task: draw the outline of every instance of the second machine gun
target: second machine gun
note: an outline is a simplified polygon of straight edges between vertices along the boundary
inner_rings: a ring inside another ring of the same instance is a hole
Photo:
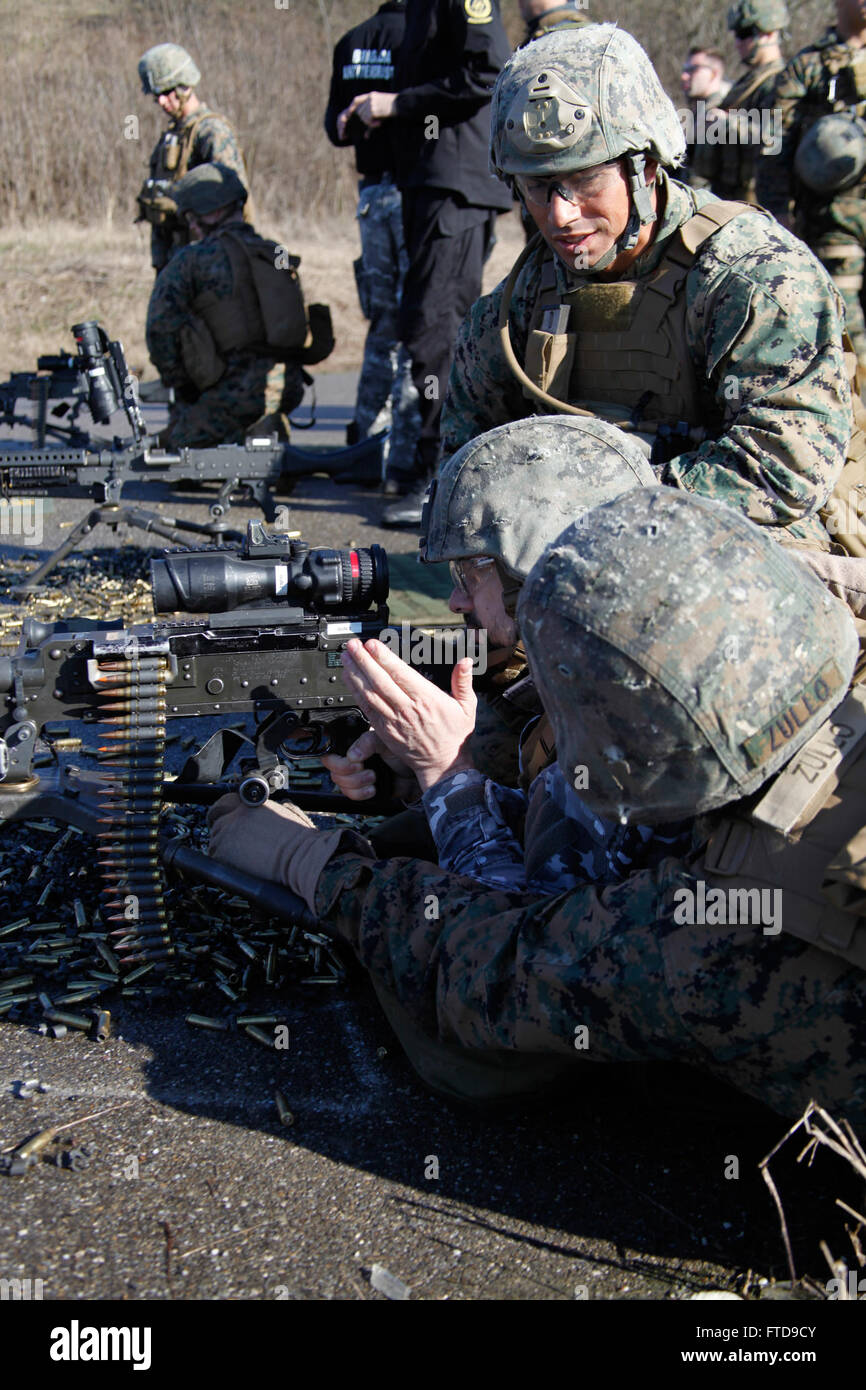
[[[186,532],[213,539],[240,541],[240,534],[229,532],[224,519],[238,490],[247,491],[270,524],[277,518],[272,488],[298,477],[318,472],[361,483],[378,483],[381,478],[383,435],[376,435],[349,448],[322,451],[304,450],[271,436],[251,437],[244,443],[169,450],[148,446],[136,385],[120,342],[111,340],[98,322],[88,321],[73,326],[77,355],[39,358],[39,366],[49,374],[16,373],[0,390],[1,424],[36,424],[37,447],[19,446],[16,440],[0,442],[0,496],[84,496],[98,504],[70,533],[66,540],[19,586],[23,593],[36,588],[97,524],[135,526],[176,543],[184,543]],[[143,508],[122,505],[123,490],[128,483],[159,482],[173,485],[183,480],[221,483],[219,494],[209,506],[210,522],[201,523],[165,516]],[[120,409],[126,414],[131,437],[102,441],[89,439],[76,422],[85,402],[95,424],[105,426]],[[67,424],[47,424],[47,401],[64,393],[75,401]],[[27,394],[37,402],[36,422],[13,413],[18,396]],[[63,445],[45,445],[47,431],[62,436]]]
[[[354,550],[313,549],[286,536],[271,536],[262,523],[250,523],[243,547],[171,552],[151,563],[155,612],[205,614],[125,628],[120,623],[73,619],[51,624],[25,619],[18,654],[0,659],[0,823],[48,814],[98,836],[110,911],[136,905],[124,949],[137,959],[163,959],[170,951],[164,916],[157,827],[161,801],[210,802],[230,788],[220,782],[229,763],[245,749],[248,755],[235,790],[252,806],[285,792],[291,759],[345,751],[368,724],[342,677],[341,653],[350,638],[381,637],[389,622],[387,556],[380,546]],[[163,780],[166,719],[253,713],[257,722],[252,737],[221,728],[187,763],[176,781]],[[38,737],[52,745],[51,724],[72,719],[106,726],[96,771],[60,765],[37,771],[34,756]],[[420,670],[446,689],[458,653],[438,647],[436,664]],[[342,798],[299,797],[292,797],[313,809],[358,809]],[[387,809],[380,803],[365,803],[365,814]]]

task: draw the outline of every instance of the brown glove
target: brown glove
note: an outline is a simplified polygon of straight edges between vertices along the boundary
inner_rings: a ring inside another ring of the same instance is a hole
[[[235,793],[223,797],[212,806],[208,815],[211,856],[261,878],[282,883],[302,898],[315,913],[315,892],[322,870],[341,846],[360,852],[372,852],[366,841],[346,830],[318,831],[310,818],[290,802],[276,803],[270,800],[260,807],[247,807]]]

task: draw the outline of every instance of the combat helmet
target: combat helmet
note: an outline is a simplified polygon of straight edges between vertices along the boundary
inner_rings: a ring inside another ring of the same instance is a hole
[[[429,563],[485,556],[495,558],[503,573],[506,595],[514,594],[512,612],[518,589],[507,580],[522,582],[540,554],[567,523],[599,504],[640,486],[656,486],[655,475],[636,441],[605,420],[570,416],[535,416],[503,424],[468,442],[442,464],[421,515],[421,558]]]
[[[560,765],[569,780],[582,768],[581,794],[597,814],[649,823],[671,821],[724,805],[756,790],[801,747],[845,695],[857,659],[858,638],[849,612],[802,562],[739,512],[715,501],[661,487],[636,491],[597,508],[568,528],[534,565],[521,594],[517,616],[536,685],[555,732]]]
[[[789,14],[785,0],[738,0],[728,8],[727,19],[727,28],[731,31],[747,29],[753,27],[763,33],[769,33],[787,28],[789,22]]]
[[[642,171],[647,156],[670,168],[682,162],[686,146],[679,118],[647,54],[633,36],[611,24],[591,24],[580,28],[556,30],[514,53],[499,74],[492,98],[490,168],[520,193],[520,177],[542,178],[571,173],[626,157],[630,177],[632,212],[627,228],[617,243],[589,271],[600,273],[623,251],[636,245],[641,227],[656,217]]]
[[[159,95],[179,87],[193,87],[201,80],[201,72],[187,51],[177,44],[163,43],[152,47],[145,52],[137,65],[143,91],[147,95]]]
[[[851,187],[859,181],[866,165],[866,121],[851,113],[841,112],[823,116],[811,126],[798,145],[794,160],[794,168],[799,179],[810,190],[822,196],[828,196]]]
[[[246,203],[248,193],[236,171],[217,163],[207,163],[196,167],[185,175],[172,186],[171,195],[180,213],[206,214],[235,203]]]

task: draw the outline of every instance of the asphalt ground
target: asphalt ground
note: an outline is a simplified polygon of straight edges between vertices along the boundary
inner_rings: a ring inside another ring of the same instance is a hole
[[[676,1070],[575,1067],[574,1081],[562,1094],[506,1111],[475,1114],[428,1095],[405,1060],[360,969],[344,958],[345,977],[332,987],[306,985],[290,971],[281,990],[258,982],[249,1005],[277,1013],[288,1029],[288,1047],[268,1050],[243,1033],[198,1031],[183,1020],[201,1004],[182,998],[116,998],[112,1004],[112,1037],[103,1045],[74,1030],[59,1039],[38,1035],[31,1012],[0,1021],[0,1150],[8,1150],[48,1126],[66,1126],[44,1160],[21,1176],[0,1175],[0,1280],[40,1280],[44,1300],[382,1300],[380,1266],[406,1285],[412,1300],[687,1300],[702,1290],[730,1290],[758,1300],[788,1274],[777,1215],[756,1166],[787,1128],[779,1118],[707,1080]],[[403,557],[398,613],[446,616],[440,600],[414,589],[414,535],[380,528],[384,497],[317,477],[300,480],[289,502],[293,521],[312,545],[382,544]],[[60,829],[24,824],[4,831],[0,862],[0,928],[25,915],[55,917],[74,940],[73,898],[94,901],[98,890],[89,840],[71,844],[43,907],[36,906],[48,880],[45,855]],[[840,1165],[821,1154],[811,1171],[798,1170],[784,1151],[773,1167],[786,1208],[799,1273],[827,1280],[819,1240],[841,1246],[839,1216],[831,1202],[844,1188]],[[116,543],[146,549],[153,539],[141,533],[94,532],[81,559],[68,562],[59,583],[85,593],[110,572]],[[295,441],[338,444],[351,412],[353,377],[319,376],[319,431]],[[41,559],[90,503],[56,498],[45,511]],[[154,509],[206,520],[206,495],[156,498]],[[2,536],[6,570],[20,566],[22,545]],[[273,1098],[279,1088],[293,1119],[282,1125]],[[229,518],[234,526],[259,513],[239,504]],[[176,912],[181,921],[187,888],[175,884]],[[22,1098],[19,1083],[32,1079],[45,1088]],[[286,931],[245,915],[253,930]]]

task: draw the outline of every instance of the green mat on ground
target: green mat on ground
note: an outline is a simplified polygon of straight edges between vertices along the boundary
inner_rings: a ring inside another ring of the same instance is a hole
[[[392,622],[404,621],[450,623],[457,621],[447,608],[452,588],[447,564],[420,565],[416,554],[394,554],[389,552],[390,592],[388,603]]]

